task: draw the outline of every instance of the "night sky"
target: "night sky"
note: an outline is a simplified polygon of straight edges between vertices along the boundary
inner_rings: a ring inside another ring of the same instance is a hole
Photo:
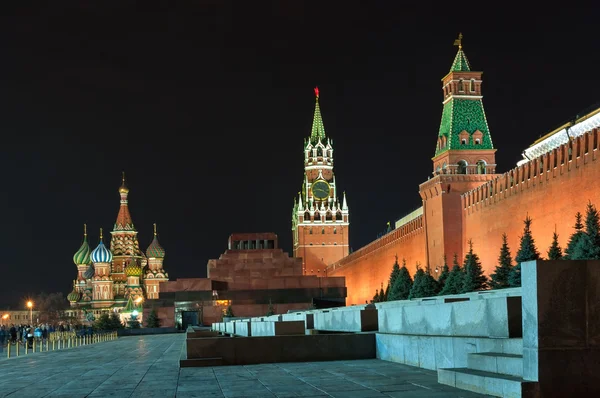
[[[505,172],[521,159],[520,153],[534,140],[598,102],[600,51],[596,9],[558,9],[488,8],[460,3],[437,8],[428,2],[413,9],[398,1],[371,1],[263,2],[214,0],[179,3],[177,7],[152,8],[144,2],[112,1],[48,2],[48,7],[9,9],[5,3],[0,18],[0,164],[2,171],[0,239],[0,307],[22,307],[25,297],[44,291],[69,293],[77,271],[71,257],[81,244],[83,224],[87,222],[92,249],[97,244],[99,227],[111,231],[118,212],[121,170],[128,176],[130,210],[144,251],[152,239],[152,223],[157,222],[160,242],[167,251],[165,266],[171,278],[206,276],[206,260],[220,256],[231,232],[276,232],[283,250],[291,252],[291,210],[303,176],[303,141],[310,133],[314,104],[313,87],[319,85],[321,109],[327,135],[333,139],[337,188],[346,191],[350,212],[350,246],[355,250],[371,241],[392,222],[421,205],[417,186],[430,176],[442,107],[441,79],[448,71],[457,50],[452,41],[463,32],[463,48],[474,70],[483,70],[484,105],[497,154],[498,172]]]

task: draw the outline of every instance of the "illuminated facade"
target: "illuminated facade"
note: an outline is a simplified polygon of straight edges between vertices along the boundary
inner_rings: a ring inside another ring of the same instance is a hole
[[[80,310],[80,318],[90,320],[107,311],[115,311],[121,313],[122,320],[128,318],[133,311],[142,312],[142,302],[146,299],[158,298],[160,283],[168,280],[168,275],[163,268],[165,252],[158,242],[156,224],[154,224],[154,238],[145,253],[140,250],[137,231],[134,226],[128,206],[128,191],[124,179],[119,189],[120,199],[120,209],[111,236],[110,248],[105,247],[103,233],[101,228],[98,246],[92,252],[88,243],[87,230],[84,226],[84,237],[82,245],[72,258],[77,268],[77,279],[73,281],[73,290],[68,296],[71,307]]]

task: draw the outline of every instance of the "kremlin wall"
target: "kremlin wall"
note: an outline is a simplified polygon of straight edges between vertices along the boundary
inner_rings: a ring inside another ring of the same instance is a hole
[[[417,263],[430,269],[433,276],[440,272],[446,254],[450,267],[455,252],[461,264],[468,246],[467,241],[472,240],[487,275],[492,273],[496,265],[502,241],[502,234],[506,232],[513,259],[518,248],[526,216],[533,219],[532,231],[538,249],[544,258],[555,230],[559,235],[559,243],[564,248],[573,230],[576,212],[584,213],[588,201],[600,205],[598,146],[600,131],[600,109],[577,118],[542,137],[523,152],[524,159],[504,174],[496,174],[493,147],[483,109],[481,90],[481,72],[473,72],[459,43],[459,49],[449,74],[443,78],[444,105],[432,177],[418,187],[423,206],[395,223],[395,229],[347,256],[328,265],[326,275],[331,276],[345,276],[348,294],[347,305],[362,304],[370,300],[381,285],[385,288],[396,256],[406,260],[409,271],[414,275]]]

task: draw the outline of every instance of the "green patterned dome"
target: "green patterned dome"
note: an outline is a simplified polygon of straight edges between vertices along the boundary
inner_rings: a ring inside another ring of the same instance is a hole
[[[159,243],[156,234],[152,242],[149,246],[146,251],[146,256],[149,258],[164,258],[165,256],[165,251],[161,245]]]
[[[71,302],[78,302],[81,297],[81,293],[78,292],[74,290],[67,296],[68,301]]]
[[[91,251],[89,245],[87,241],[87,234],[84,234],[84,238],[83,242],[77,252],[74,254],[73,259],[75,265],[87,265],[91,263],[90,255]]]
[[[142,275],[142,269],[141,267],[134,258],[132,258],[124,270],[126,276],[136,276],[138,277]]]

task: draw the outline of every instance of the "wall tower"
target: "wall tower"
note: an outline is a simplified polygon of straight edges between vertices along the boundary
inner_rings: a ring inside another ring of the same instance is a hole
[[[333,169],[333,141],[326,136],[319,105],[319,89],[315,88],[316,102],[311,133],[304,145],[304,179],[301,190],[294,202],[292,217],[293,249],[294,257],[303,257],[303,271],[305,275],[326,276],[326,266],[347,256],[349,252],[349,213],[345,191],[340,202]]]
[[[433,178],[420,185],[420,192],[423,202],[423,212],[425,220],[426,246],[426,263],[433,269],[442,265],[444,254],[450,260],[455,252],[461,260],[463,256],[462,244],[463,224],[461,206],[461,194],[476,188],[495,177],[495,153],[482,102],[482,72],[472,70],[462,47],[462,33],[454,44],[459,48],[448,74],[442,78],[443,108],[441,121],[433,163]]]

